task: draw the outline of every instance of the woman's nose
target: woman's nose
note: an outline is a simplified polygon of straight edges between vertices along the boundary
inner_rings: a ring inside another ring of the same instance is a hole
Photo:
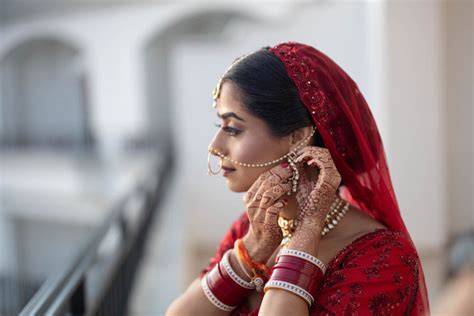
[[[225,149],[224,145],[220,139],[219,134],[217,132],[210,144],[209,147],[210,152],[214,155],[218,156],[218,152],[223,155],[226,155]]]

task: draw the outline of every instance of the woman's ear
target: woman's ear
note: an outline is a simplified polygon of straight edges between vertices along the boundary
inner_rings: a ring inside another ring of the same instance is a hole
[[[313,126],[306,126],[308,127],[303,127],[298,129],[293,132],[292,133],[290,139],[290,148],[293,149],[297,147],[301,142],[310,136],[313,130]],[[313,143],[311,140],[306,143],[310,145]]]

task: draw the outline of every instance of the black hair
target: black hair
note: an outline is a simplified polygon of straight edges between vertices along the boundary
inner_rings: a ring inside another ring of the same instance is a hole
[[[271,134],[277,137],[287,136],[299,128],[310,126],[315,126],[312,117],[308,109],[304,106],[299,97],[297,88],[292,80],[286,72],[284,64],[274,55],[268,51],[268,47],[264,47],[239,61],[222,77],[222,83],[226,81],[231,81],[236,87],[243,104],[244,109],[267,124]],[[311,145],[326,148],[322,138],[318,130],[316,130]],[[342,180],[340,185],[343,185]]]
[[[235,84],[242,100],[244,109],[256,117],[264,121],[267,125],[272,135],[278,137],[286,136],[300,128],[308,126],[315,126],[309,111],[302,103],[299,97],[297,88],[292,80],[288,75],[282,62],[274,55],[268,51],[268,46],[261,49],[245,57],[234,65],[222,78],[222,82],[229,81]],[[325,147],[322,138],[317,130],[313,136],[313,145],[320,147]]]

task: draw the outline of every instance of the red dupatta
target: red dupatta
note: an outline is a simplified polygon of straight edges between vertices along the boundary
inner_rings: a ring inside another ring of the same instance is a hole
[[[377,126],[367,103],[356,84],[345,71],[326,55],[311,46],[295,42],[287,42],[276,45],[268,50],[282,61],[289,76],[296,85],[302,103],[308,108],[326,146],[330,152],[336,166],[341,175],[344,186],[341,193],[344,198],[373,218],[381,222],[390,228],[404,233],[409,239],[414,248],[413,242],[402,219],[391,180],[382,141]],[[424,315],[429,314],[429,306],[424,273],[419,262],[418,294],[413,312],[417,315]]]

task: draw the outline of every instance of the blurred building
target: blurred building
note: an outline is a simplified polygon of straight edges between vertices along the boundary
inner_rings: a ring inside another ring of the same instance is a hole
[[[402,214],[422,257],[432,302],[440,290],[445,269],[445,247],[452,236],[474,226],[472,152],[473,64],[472,1],[361,2],[357,1],[256,1],[252,3],[186,1],[178,4],[161,1],[34,1],[0,0],[0,195],[0,275],[15,273],[40,282],[59,264],[68,260],[81,242],[85,233],[94,229],[103,217],[106,206],[129,189],[150,161],[150,152],[173,146],[177,168],[163,214],[157,220],[131,308],[131,314],[159,314],[189,284],[209,258],[231,221],[243,211],[242,196],[228,191],[223,180],[206,176],[207,147],[214,133],[215,111],[211,106],[211,92],[218,79],[236,56],[289,39],[307,43],[326,53],[351,75],[368,101],[383,138],[391,173]]]

